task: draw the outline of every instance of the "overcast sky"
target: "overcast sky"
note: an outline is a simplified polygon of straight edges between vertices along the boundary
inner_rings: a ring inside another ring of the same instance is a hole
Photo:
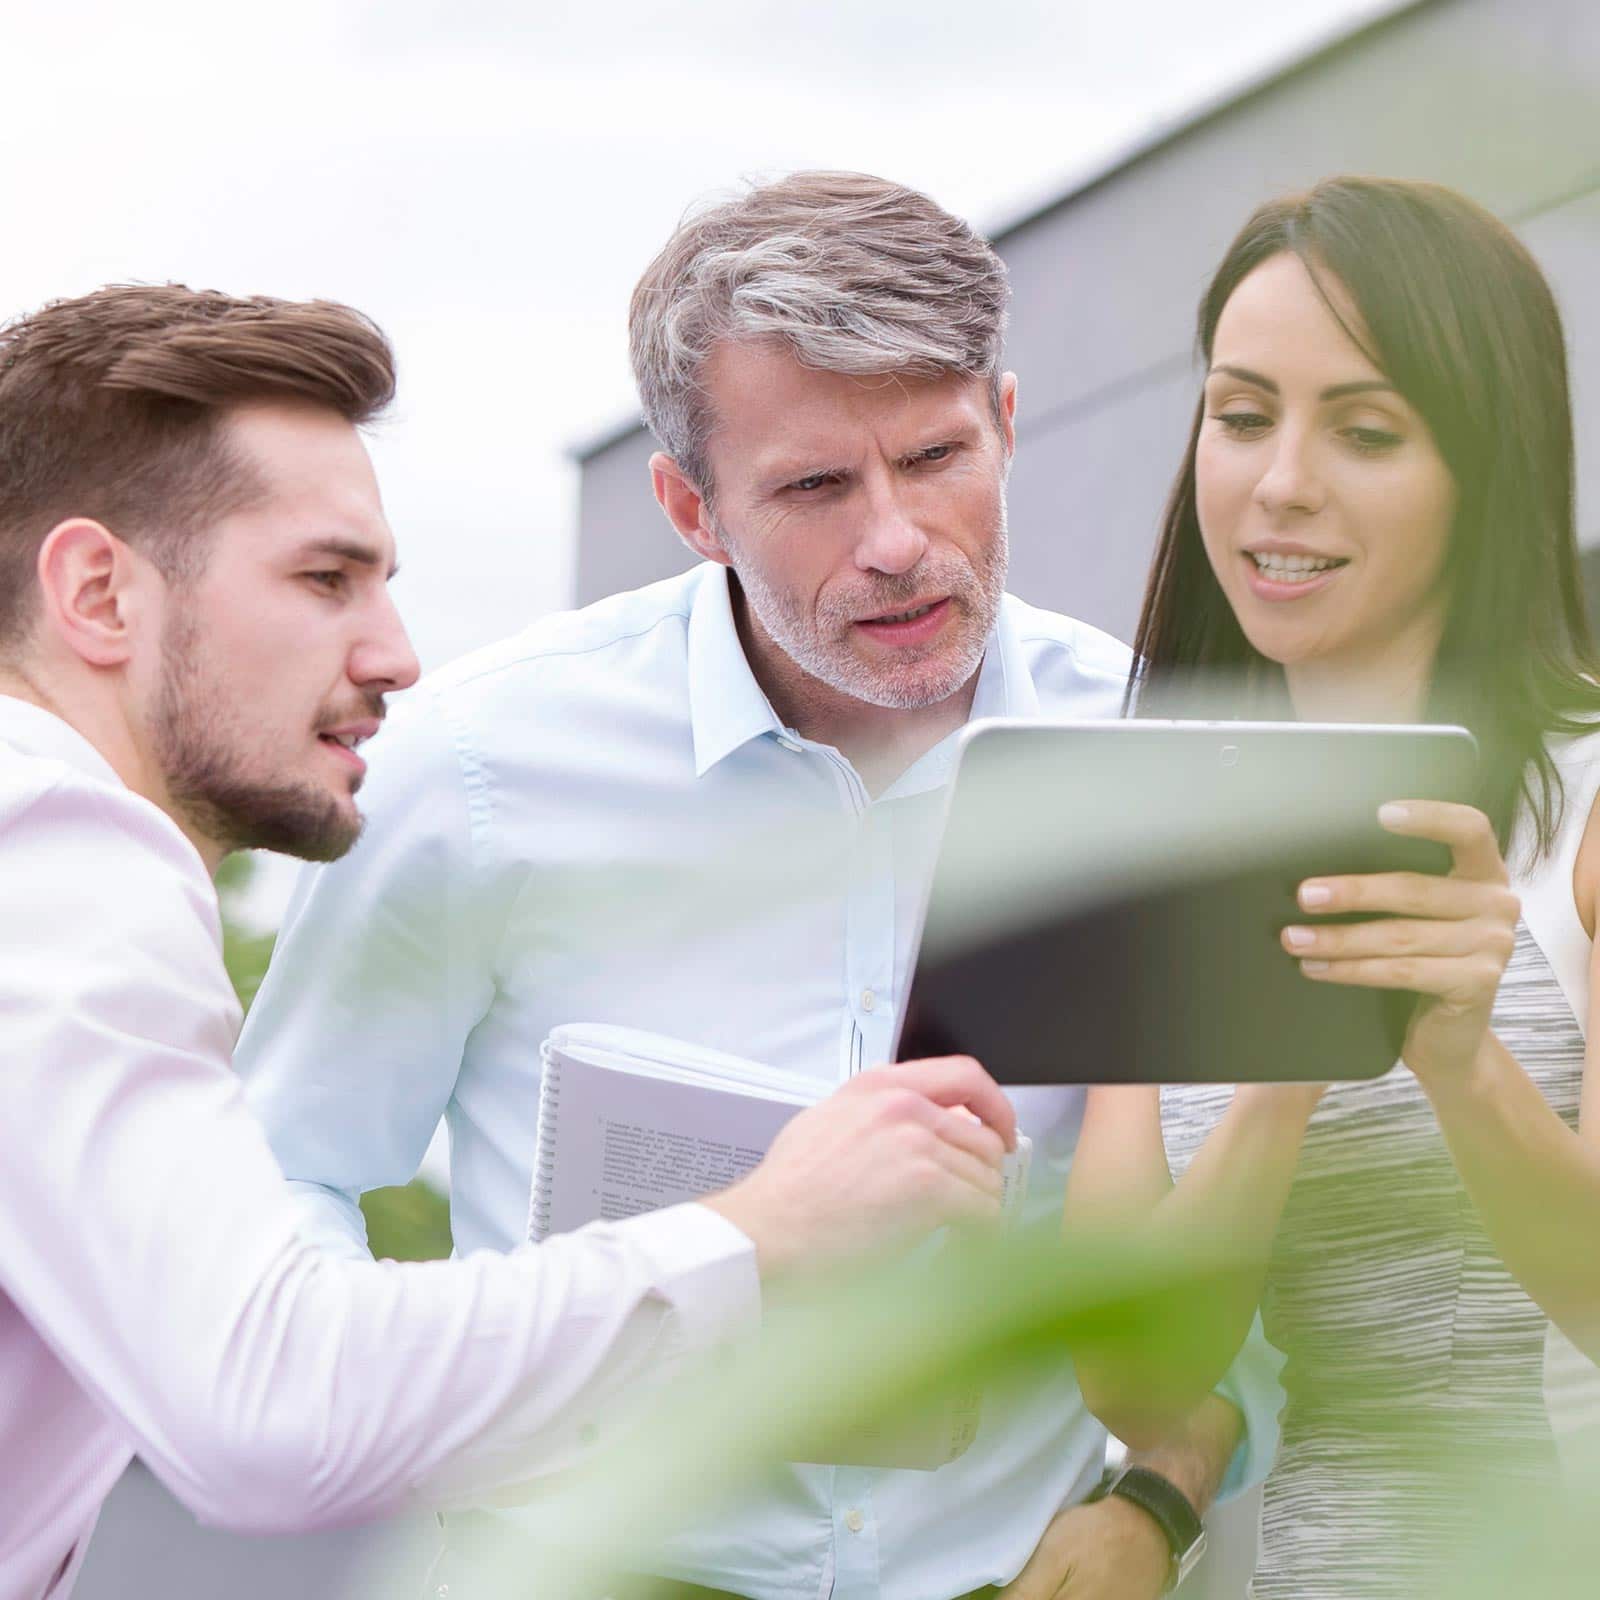
[[[789,0],[596,0],[570,5],[478,0],[279,0],[271,7],[152,0],[140,6],[9,0],[0,9],[0,151],[5,219],[0,298],[5,314],[109,281],[170,279],[233,291],[342,298],[377,317],[397,344],[402,375],[398,407],[373,444],[404,566],[396,593],[425,665],[430,667],[570,601],[576,475],[564,452],[632,411],[623,319],[630,286],[690,201],[754,175],[807,166],[860,167],[918,186],[984,227],[1006,221],[1149,130],[1393,0],[1307,0],[1244,11],[1177,0]]]

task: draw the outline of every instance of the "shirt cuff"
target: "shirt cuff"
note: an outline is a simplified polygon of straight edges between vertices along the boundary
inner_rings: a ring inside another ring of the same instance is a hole
[[[1243,1420],[1242,1434],[1214,1503],[1219,1504],[1261,1483],[1274,1463],[1280,1439],[1279,1415],[1286,1396],[1278,1380],[1285,1358],[1266,1340],[1258,1315],[1238,1356],[1214,1392],[1237,1408]]]
[[[627,1231],[631,1244],[645,1252],[656,1265],[655,1291],[670,1304],[686,1347],[707,1348],[753,1333],[760,1324],[761,1298],[754,1243],[734,1224],[707,1206],[690,1202],[636,1216],[619,1225]]]

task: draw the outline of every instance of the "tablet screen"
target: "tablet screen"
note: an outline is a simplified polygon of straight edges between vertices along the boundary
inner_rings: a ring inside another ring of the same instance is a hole
[[[1004,1084],[1352,1079],[1381,1075],[1397,1058],[1414,996],[1313,983],[1280,945],[1284,925],[1315,920],[1296,906],[1297,885],[1314,875],[1450,869],[1445,848],[1390,835],[1376,821],[1378,805],[1396,799],[1472,800],[1476,759],[1472,737],[1461,729],[1248,724],[1129,723],[973,725],[964,739],[896,1058],[971,1053]]]

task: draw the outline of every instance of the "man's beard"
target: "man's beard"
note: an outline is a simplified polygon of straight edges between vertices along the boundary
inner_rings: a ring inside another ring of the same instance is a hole
[[[331,861],[347,852],[361,832],[361,818],[343,809],[333,795],[309,783],[276,782],[254,775],[249,754],[249,735],[234,710],[209,689],[197,648],[197,631],[185,618],[170,623],[163,638],[162,674],[153,733],[155,751],[170,801],[194,831],[229,850],[264,849],[315,861]],[[269,766],[270,753],[258,752],[255,761]],[[371,714],[382,716],[381,700]]]
[[[896,576],[864,574],[860,588],[826,594],[809,610],[789,591],[773,586],[740,555],[737,541],[723,537],[723,543],[752,612],[772,641],[805,672],[838,692],[865,703],[890,709],[913,710],[941,703],[957,693],[979,669],[1004,590],[1008,561],[1008,541],[1004,503],[977,566],[951,555],[924,560],[913,571]],[[959,638],[939,638],[923,652],[906,649],[895,659],[875,663],[860,656],[848,642],[858,619],[895,613],[928,593],[948,594]]]

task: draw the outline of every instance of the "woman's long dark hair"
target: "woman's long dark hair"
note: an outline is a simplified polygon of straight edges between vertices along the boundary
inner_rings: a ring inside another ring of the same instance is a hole
[[[1548,850],[1560,817],[1561,789],[1544,737],[1583,729],[1600,705],[1576,551],[1573,446],[1564,333],[1554,297],[1533,258],[1504,225],[1467,198],[1439,185],[1341,176],[1258,209],[1231,245],[1201,302],[1197,342],[1208,368],[1219,318],[1234,289],[1256,266],[1286,251],[1298,256],[1350,336],[1424,419],[1457,488],[1457,511],[1446,555],[1448,610],[1428,702],[1429,719],[1465,723],[1479,739],[1484,780],[1480,802],[1505,845],[1520,804],[1528,804],[1540,853]],[[1138,672],[1129,698],[1138,715],[1175,715],[1193,681],[1225,676],[1238,687],[1230,715],[1282,714],[1287,705],[1283,671],[1246,640],[1203,549],[1196,508],[1195,449],[1204,415],[1203,399],[1165,515],[1135,640]],[[1360,332],[1337,311],[1329,280],[1346,292]]]

